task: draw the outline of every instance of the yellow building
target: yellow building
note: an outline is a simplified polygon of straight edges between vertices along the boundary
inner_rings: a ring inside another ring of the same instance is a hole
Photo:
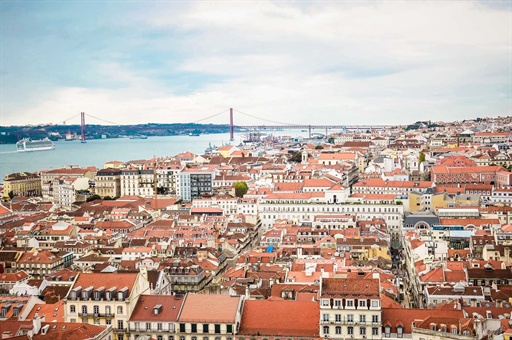
[[[95,180],[95,193],[99,196],[104,197],[108,196],[113,198],[121,196],[121,176],[122,170],[118,169],[109,168],[100,170],[96,173]]]
[[[128,332],[128,322],[139,298],[140,294],[149,294],[150,290],[148,279],[148,274],[146,268],[141,268],[140,273],[80,273],[64,300],[64,316],[66,322],[78,322],[101,325],[111,325],[114,332],[114,340],[125,340],[130,339]]]
[[[219,149],[219,152],[222,157],[227,157],[231,155],[234,151],[239,150],[233,146],[231,146],[227,145],[229,146],[224,146]]]
[[[3,198],[7,200],[9,199],[9,193],[11,192],[16,196],[28,196],[28,197],[41,195],[41,178],[37,175],[32,173],[24,172],[22,173],[15,173],[8,175],[4,178],[4,187]]]
[[[450,195],[445,192],[435,193],[433,188],[429,188],[425,193],[413,192],[409,192],[409,211],[420,211],[429,210],[433,211],[438,208],[446,208],[451,203],[455,203],[454,195]]]
[[[108,168],[117,169],[121,169],[126,167],[126,164],[120,161],[112,161],[104,163],[104,169],[110,169]]]

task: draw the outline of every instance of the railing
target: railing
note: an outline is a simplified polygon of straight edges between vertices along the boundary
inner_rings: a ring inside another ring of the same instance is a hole
[[[127,328],[113,328],[113,332],[116,333],[127,333]]]

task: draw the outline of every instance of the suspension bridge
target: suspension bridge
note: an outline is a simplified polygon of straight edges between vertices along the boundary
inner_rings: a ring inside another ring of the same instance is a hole
[[[344,134],[347,131],[353,131],[382,130],[390,127],[393,125],[375,125],[371,124],[357,125],[324,125],[326,124],[318,125],[294,124],[266,119],[231,108],[218,113],[187,123],[174,123],[180,125],[175,125],[159,124],[151,125],[150,129],[163,129],[167,130],[174,129],[181,129],[183,124],[198,124],[222,115],[229,112],[229,124],[213,124],[202,127],[203,129],[223,127],[229,126],[230,135],[230,139],[234,141],[234,133],[235,129],[253,129],[257,130],[288,129],[299,129],[309,131],[309,137],[320,134],[316,133],[312,133],[312,130],[325,130],[325,136],[327,136],[329,130],[342,130]],[[60,129],[63,132],[68,129],[65,124],[79,116],[81,119],[80,129],[82,142],[86,142],[86,131],[94,131],[124,129],[129,128],[133,130],[147,130],[149,125],[133,125],[121,124],[88,114],[81,113],[64,120],[64,124]],[[234,122],[235,113],[261,121],[269,124],[263,125],[236,125]],[[86,116],[100,121],[109,125],[96,125],[87,127],[85,121]],[[54,130],[59,131],[59,128]]]

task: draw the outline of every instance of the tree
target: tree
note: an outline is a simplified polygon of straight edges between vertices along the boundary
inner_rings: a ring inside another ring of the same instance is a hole
[[[241,198],[242,197],[246,194],[248,190],[248,186],[246,182],[242,181],[238,182],[235,182],[234,184],[235,190],[235,194],[236,196]]]
[[[317,145],[315,148],[316,150],[320,150],[325,148],[321,145]]]
[[[425,161],[425,156],[424,152],[420,152],[419,157],[419,164],[420,164]]]
[[[302,152],[298,151],[300,152],[296,152],[290,159],[290,161],[294,162],[299,163],[302,161]]]
[[[10,200],[11,200],[16,196],[13,191],[9,191],[8,195]]]
[[[88,202],[96,200],[101,199],[101,196],[100,196],[96,194],[89,196],[86,200],[86,202]]]
[[[328,140],[329,145],[330,144],[334,144],[335,142],[335,138],[334,137],[330,137]]]

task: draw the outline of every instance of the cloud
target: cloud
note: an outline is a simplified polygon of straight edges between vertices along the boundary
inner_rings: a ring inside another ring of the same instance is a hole
[[[106,11],[92,28],[76,28],[82,42],[76,52],[72,44],[55,41],[53,48],[71,58],[76,54],[82,64],[67,68],[65,64],[55,65],[51,60],[31,61],[32,73],[53,67],[59,77],[46,77],[33,86],[43,90],[26,103],[3,96],[2,124],[57,122],[77,112],[85,111],[112,121],[128,123],[163,122],[185,122],[199,119],[231,107],[266,119],[305,124],[313,123],[364,124],[369,122],[395,124],[416,121],[419,117],[442,120],[511,114],[511,53],[510,8],[486,6],[471,2],[284,3],[280,2],[196,2],[188,4],[158,3],[152,8],[134,5],[128,9],[111,7],[94,11]],[[12,60],[3,60],[9,73],[30,77],[22,71],[23,63],[15,60],[16,49],[27,50],[12,43]],[[257,124],[255,119],[237,115],[235,119],[237,124]],[[91,13],[63,12],[67,15],[88,17]],[[30,94],[31,90],[16,82],[15,88]],[[211,122],[227,123],[227,115]],[[115,20],[107,14],[117,10]],[[64,77],[59,66],[68,72]],[[88,44],[94,47],[88,52]]]

